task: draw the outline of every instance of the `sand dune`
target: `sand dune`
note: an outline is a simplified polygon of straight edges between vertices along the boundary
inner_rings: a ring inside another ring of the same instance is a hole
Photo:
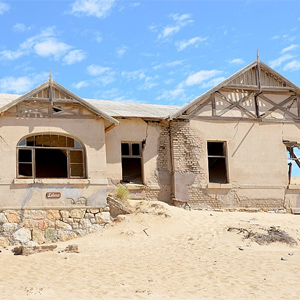
[[[228,227],[234,227],[263,232],[272,225],[284,231],[300,243],[300,216],[287,214],[199,211],[188,211],[155,202],[144,202],[139,208],[139,213],[123,216],[99,233],[62,243],[58,243],[58,248],[52,252],[41,253],[28,256],[14,256],[9,249],[1,249],[0,258],[0,299],[80,299],[84,300],[109,299],[299,299],[300,291],[299,281],[300,269],[300,247],[277,243],[266,245],[259,245],[249,239],[243,239],[243,234],[236,231],[228,232]],[[80,253],[58,253],[70,244],[78,244]]]

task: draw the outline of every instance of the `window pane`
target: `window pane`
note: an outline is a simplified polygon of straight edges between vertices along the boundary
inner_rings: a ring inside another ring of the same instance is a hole
[[[132,155],[134,155],[139,156],[140,154],[140,144],[136,143],[133,143],[132,146]]]
[[[122,143],[121,146],[121,154],[124,155],[129,155],[129,144],[127,143]]]
[[[21,163],[19,163],[18,168],[18,172],[19,176],[33,177],[32,176],[32,164],[30,163],[25,164]]]
[[[73,139],[68,137],[67,140],[67,147],[74,147],[74,140]]]
[[[19,149],[19,162],[31,163],[32,161],[32,150],[28,149],[24,150],[26,149]]]
[[[82,147],[80,143],[78,141],[74,140],[74,148],[81,149]]]
[[[51,136],[49,135],[44,135],[43,138],[43,147],[50,147],[51,145]]]
[[[224,143],[222,142],[208,142],[207,145],[208,155],[211,156],[224,156]]]
[[[75,151],[71,150],[70,153],[70,162],[73,163],[83,163],[83,152],[81,151]]]
[[[26,139],[27,138],[23,139],[19,142],[18,146],[22,147],[26,146]]]
[[[59,145],[58,135],[51,135],[51,146],[54,147],[58,147]]]
[[[58,136],[58,147],[66,147],[67,144],[66,139],[68,139],[64,136]]]
[[[39,135],[35,137],[35,146],[37,146],[42,147],[43,145],[43,135]]]
[[[71,171],[71,177],[82,177],[84,176],[83,171],[83,164],[72,164],[70,165]]]
[[[30,136],[32,137],[27,137],[26,141],[27,139],[27,146],[34,146],[35,144],[35,136]]]

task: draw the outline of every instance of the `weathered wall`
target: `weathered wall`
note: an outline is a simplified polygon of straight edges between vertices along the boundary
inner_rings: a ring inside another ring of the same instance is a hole
[[[286,149],[283,143],[283,124],[277,123],[272,123],[221,121],[192,120],[189,124],[183,121],[172,122],[175,174],[174,179],[175,201],[187,202],[195,208],[254,207],[269,209],[282,208],[285,204],[285,196],[288,183]],[[208,174],[207,141],[221,141],[227,143],[227,164],[229,180],[229,184],[221,184],[209,183]]]
[[[1,163],[0,174],[0,207],[19,208],[33,207],[66,206],[86,205],[102,207],[106,205],[106,187],[107,183],[106,172],[106,161],[105,142],[104,123],[102,119],[81,119],[27,118],[0,117],[0,147],[1,155],[0,159]],[[87,179],[23,179],[16,179],[16,172],[17,167],[16,156],[17,158],[16,146],[22,137],[36,133],[59,133],[68,135],[82,142],[86,151],[86,155]],[[47,192],[61,192],[61,199],[47,199],[45,196]]]
[[[145,186],[142,190],[142,193],[138,186],[137,188],[128,185],[131,193],[134,194],[134,190],[139,191],[141,197],[149,199],[158,199],[164,201],[170,201],[170,186],[171,182],[170,165],[169,137],[167,123],[161,122],[157,122],[145,121],[139,118],[130,118],[126,119],[120,119],[120,124],[106,134],[107,171],[107,176],[109,180],[115,184],[119,183],[122,179],[121,150],[121,141],[136,141],[138,142],[145,141],[144,148],[142,153],[143,179],[143,183]]]
[[[6,247],[9,245],[32,245],[60,241],[65,241],[101,230],[106,224],[110,223],[110,214],[108,208],[69,208],[59,209],[42,209],[4,210],[0,209],[0,247]]]

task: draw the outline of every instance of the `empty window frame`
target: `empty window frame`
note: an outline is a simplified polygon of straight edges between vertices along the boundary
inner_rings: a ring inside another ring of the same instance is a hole
[[[86,174],[85,159],[85,154],[84,149],[81,143],[74,139],[63,135],[51,134],[36,134],[24,138],[17,144],[17,178],[85,178]]]
[[[133,183],[142,184],[142,143],[140,142],[122,142],[121,145],[122,167],[122,182],[127,183]]]
[[[294,178],[300,177],[300,144],[299,144],[295,142],[284,141],[284,145],[285,144],[287,148],[288,168],[288,176],[289,184],[299,184],[299,181]]]
[[[209,181],[211,183],[228,183],[227,161],[226,154],[226,142],[214,141],[208,141],[207,144],[208,161]]]

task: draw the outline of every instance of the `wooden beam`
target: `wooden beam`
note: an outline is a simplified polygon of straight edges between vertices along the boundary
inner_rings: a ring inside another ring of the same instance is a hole
[[[215,116],[216,116],[216,102],[215,95],[214,93],[211,97],[212,99],[212,103],[211,101],[212,105],[212,115]]]
[[[291,96],[279,103],[278,105],[282,105],[281,106],[289,102],[294,99],[295,99],[296,95],[291,95]],[[272,108],[266,112],[260,115],[259,117],[265,117],[272,113],[273,112],[278,108],[274,107]]]
[[[255,115],[243,107],[238,104],[236,104],[237,109],[238,108],[246,114],[251,118],[254,118],[255,120],[256,116]],[[216,92],[216,94],[217,94],[224,100],[231,104],[235,104],[236,103],[232,101],[226,97],[226,96],[219,92]]]
[[[276,109],[278,109],[285,113],[291,117],[295,119],[300,119],[298,116],[292,113],[278,104],[268,98],[262,94],[260,94],[259,97],[265,101],[273,105],[276,111]]]

